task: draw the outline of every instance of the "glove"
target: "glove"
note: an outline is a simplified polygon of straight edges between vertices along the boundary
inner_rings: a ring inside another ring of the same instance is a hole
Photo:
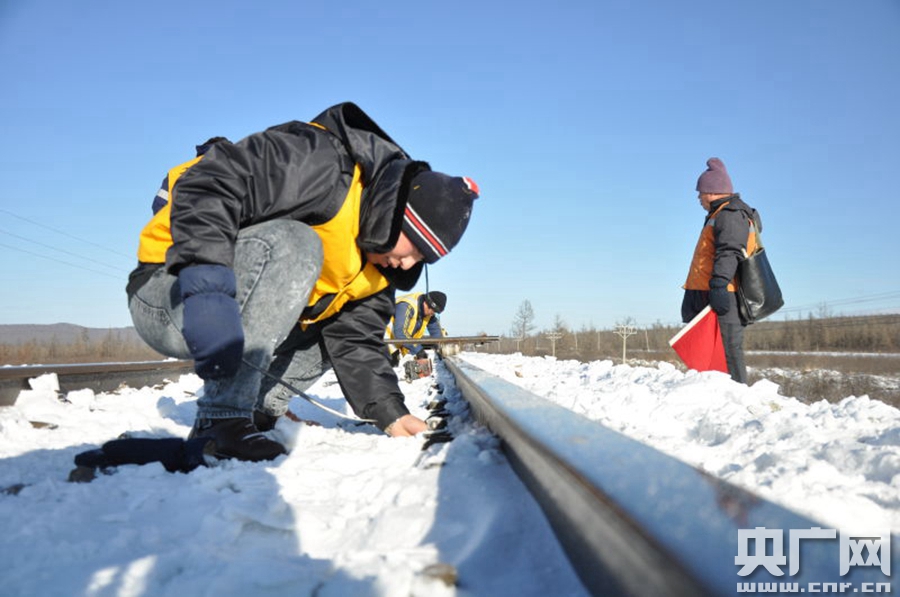
[[[424,359],[428,359],[428,355],[425,349],[421,349],[414,357],[418,360]]]
[[[236,282],[234,272],[226,266],[204,264],[184,267],[178,274],[184,308],[182,333],[195,362],[195,371],[202,379],[217,379],[234,375],[240,365],[243,351],[244,339],[240,310],[236,300]]]
[[[709,298],[709,303],[713,311],[718,315],[725,315],[730,309],[731,305],[731,301],[727,287],[727,283],[722,283],[718,278],[710,281]]]

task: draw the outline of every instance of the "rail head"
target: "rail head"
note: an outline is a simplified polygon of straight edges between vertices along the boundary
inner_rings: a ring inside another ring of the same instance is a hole
[[[124,384],[133,386],[152,385],[160,382],[168,376],[191,372],[193,368],[192,361],[170,359],[161,361],[119,362],[41,365],[10,367],[0,367],[0,406],[13,406],[21,391],[29,389],[29,380],[50,373],[56,374],[62,391],[88,388],[97,391],[108,391],[113,390]]]
[[[33,378],[48,373],[55,373],[62,375],[101,373],[133,372],[152,371],[182,370],[191,366],[192,361],[170,359],[161,361],[114,362],[96,363],[57,364],[41,365],[8,366],[0,367],[0,380],[9,379]]]
[[[517,473],[541,505],[579,576],[592,593],[608,595],[733,595],[739,582],[752,581],[761,575],[737,576],[740,529],[809,529],[823,525],[748,492],[490,374],[455,356],[443,360],[479,420],[498,435]],[[839,576],[837,542],[809,541],[803,547],[802,567],[790,582],[846,582],[851,576]],[[870,568],[851,570],[852,581],[885,580]]]
[[[428,346],[430,345],[437,346],[449,344],[465,344],[478,345],[499,342],[500,336],[485,336],[458,336],[436,337],[425,336],[417,338],[384,338],[383,343],[391,345],[418,344]]]

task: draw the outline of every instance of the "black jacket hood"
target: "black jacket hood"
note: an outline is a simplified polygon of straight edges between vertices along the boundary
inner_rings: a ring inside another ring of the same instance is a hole
[[[360,228],[357,244],[364,252],[385,253],[394,248],[402,228],[403,215],[405,211],[410,180],[419,172],[430,170],[428,163],[414,160],[357,105],[349,101],[330,107],[314,118],[312,122],[323,127],[337,137],[355,162],[361,166],[364,186],[360,216]],[[391,268],[379,268],[400,290],[407,290],[413,287],[423,269],[420,263],[409,270],[404,271]]]
[[[745,203],[741,198],[738,192],[713,202],[710,204],[709,215],[713,214],[724,203],[728,204],[722,209],[726,211],[743,211],[748,219],[752,219],[758,232],[762,233],[762,225],[761,218],[757,210]]]

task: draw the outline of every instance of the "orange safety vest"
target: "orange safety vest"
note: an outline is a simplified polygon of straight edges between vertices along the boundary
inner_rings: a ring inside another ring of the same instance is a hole
[[[709,283],[712,276],[715,257],[714,231],[715,217],[729,202],[721,205],[708,219],[702,230],[696,246],[686,281],[682,288],[689,290],[709,290]],[[756,229],[751,218],[746,247],[746,254],[751,255],[755,252],[758,244]],[[737,288],[733,278],[727,286],[727,290],[734,292]]]

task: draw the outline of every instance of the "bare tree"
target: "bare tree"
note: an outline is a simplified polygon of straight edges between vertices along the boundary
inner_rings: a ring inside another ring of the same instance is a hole
[[[560,314],[556,314],[553,325],[552,332],[562,334],[566,334],[570,332],[567,325]]]
[[[511,329],[511,335],[515,338],[523,339],[535,328],[534,321],[535,315],[530,301],[526,299],[520,305],[514,317]]]

